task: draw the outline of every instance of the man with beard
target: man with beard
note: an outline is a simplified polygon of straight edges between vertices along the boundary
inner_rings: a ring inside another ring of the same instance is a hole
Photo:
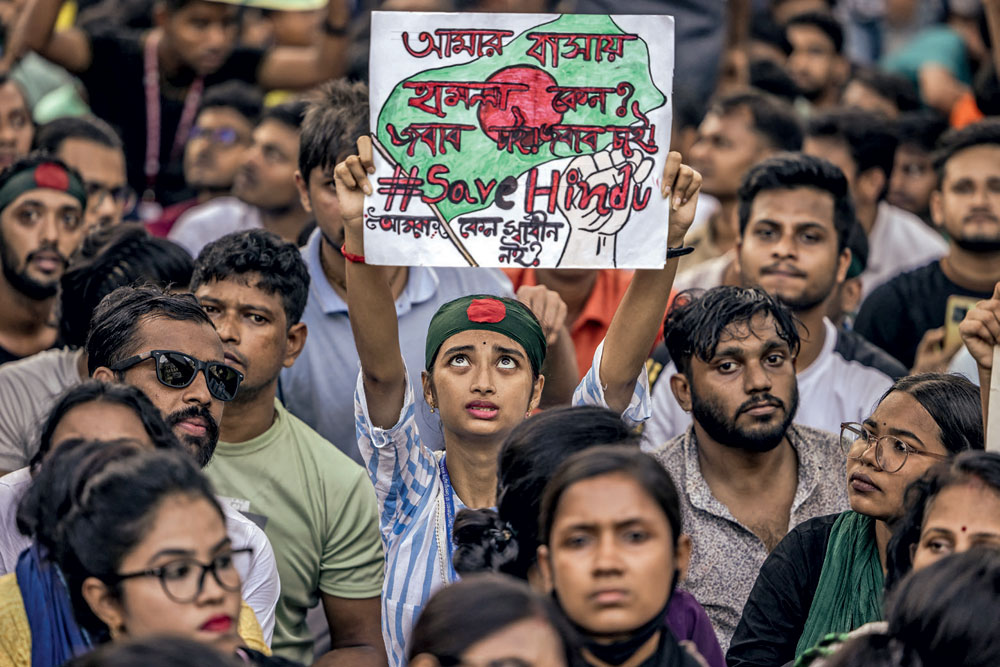
[[[226,361],[246,375],[237,397],[227,405],[221,425],[221,441],[206,472],[219,494],[262,526],[274,546],[282,585],[272,646],[276,655],[308,664],[313,660],[314,641],[305,616],[321,600],[329,628],[331,648],[325,659],[355,666],[386,664],[380,621],[383,560],[377,505],[364,469],[291,413],[275,398],[281,369],[292,366],[306,343],[307,326],[300,321],[308,295],[310,275],[298,248],[261,229],[230,234],[206,246],[198,258],[191,287],[221,337]]]
[[[282,104],[267,109],[252,132],[252,142],[233,181],[233,197],[222,197],[190,211],[174,227],[167,237],[196,256],[206,244],[232,232],[263,228],[276,234],[286,241],[297,242],[310,217],[301,204],[295,179],[299,150],[300,124],[306,109],[306,103],[301,101]]]
[[[123,382],[142,390],[163,415],[165,421],[201,468],[207,465],[216,449],[224,403],[235,396],[243,377],[241,373],[226,364],[221,340],[211,321],[191,294],[165,292],[156,286],[119,287],[102,299],[94,313],[86,344],[88,370],[92,378],[107,382]],[[245,601],[254,611],[268,641],[272,635],[280,586],[273,552],[263,531],[234,510],[226,509],[227,520],[240,522],[240,534],[229,531],[235,549],[250,545],[254,550],[254,560],[242,589]]]
[[[831,14],[822,12],[808,12],[792,17],[786,24],[786,36],[793,49],[787,60],[787,69],[792,78],[814,109],[828,108],[837,104],[849,72],[849,63],[842,53],[844,40],[843,30],[840,24]]]
[[[58,332],[51,320],[60,279],[71,255],[79,244],[85,231],[84,212],[87,201],[86,190],[79,175],[54,158],[41,156],[20,159],[0,175],[0,261],[2,272],[0,279],[0,365],[55,346]]]
[[[766,159],[751,169],[739,191],[740,238],[737,248],[737,263],[745,285],[762,288],[794,313],[801,346],[796,362],[798,386],[803,400],[797,423],[836,433],[842,420],[863,420],[894,379],[907,373],[903,366],[853,332],[838,328],[826,318],[832,300],[840,298],[839,288],[846,281],[853,259],[848,243],[852,231],[857,226],[846,179],[834,165],[822,159],[801,154],[785,154]],[[681,434],[690,420],[665,382],[657,382],[653,396],[653,415],[645,430],[652,443],[660,443]],[[677,371],[668,363],[661,374],[666,377]]]
[[[947,253],[939,260],[898,276],[875,291],[863,304],[856,323],[858,332],[908,366],[913,366],[915,357],[937,351],[946,363],[958,348],[944,348],[945,334],[944,328],[949,298],[954,295],[980,300],[989,299],[1000,276],[1000,121],[992,118],[946,134],[942,139],[942,148],[935,161],[939,182],[930,199],[930,208],[935,224],[943,228],[949,238]],[[898,252],[905,253],[907,249],[899,247]]]
[[[669,313],[665,327],[666,344],[680,371],[669,378],[670,387],[682,407],[693,414],[693,424],[681,435],[654,448],[652,453],[671,475],[677,485],[685,531],[695,536],[687,577],[681,586],[695,596],[709,615],[722,649],[726,650],[762,563],[788,530],[804,520],[846,509],[845,459],[835,435],[792,423],[798,404],[795,364],[801,346],[794,319],[789,310],[760,288],[713,287],[699,298],[683,293]]]

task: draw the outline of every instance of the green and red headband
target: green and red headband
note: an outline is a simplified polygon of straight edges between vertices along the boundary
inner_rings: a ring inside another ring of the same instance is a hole
[[[85,187],[78,175],[59,164],[52,162],[45,162],[32,166],[25,166],[9,178],[0,189],[0,212],[25,192],[38,189],[51,189],[67,193],[79,201],[81,208],[85,209],[87,204],[87,196]]]
[[[453,335],[468,330],[487,330],[505,334],[523,347],[534,372],[538,374],[545,359],[547,344],[545,335],[537,319],[526,306],[516,300],[486,295],[474,295],[457,298],[441,306],[432,318],[428,329],[425,354],[426,369],[430,370],[442,344]]]

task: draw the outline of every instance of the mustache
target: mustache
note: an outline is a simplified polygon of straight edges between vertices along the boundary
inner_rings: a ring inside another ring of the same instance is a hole
[[[793,266],[780,263],[776,263],[762,268],[760,272],[764,274],[773,273],[779,271],[791,274],[798,277],[806,277],[806,274],[802,271]]]
[[[28,254],[26,258],[26,263],[29,263],[35,259],[38,255],[45,254],[55,254],[65,269],[69,262],[68,258],[63,255],[55,244],[50,242],[46,242]]]
[[[787,412],[787,407],[782,400],[770,394],[763,394],[749,399],[742,404],[737,411],[737,416],[745,412],[755,408],[768,405],[778,407]]]
[[[218,429],[218,424],[208,409],[202,406],[190,406],[181,410],[169,414],[166,418],[167,425],[172,428],[180,422],[190,418],[197,417],[203,418],[207,425],[208,435],[217,435]]]
[[[997,222],[998,220],[997,216],[990,210],[986,209],[975,209],[962,219],[963,223],[972,221],[975,218],[986,218],[993,222]]]

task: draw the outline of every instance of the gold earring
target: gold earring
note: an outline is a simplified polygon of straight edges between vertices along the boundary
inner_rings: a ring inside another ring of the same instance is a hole
[[[433,414],[435,412],[435,408],[432,404],[430,407],[430,412]]]

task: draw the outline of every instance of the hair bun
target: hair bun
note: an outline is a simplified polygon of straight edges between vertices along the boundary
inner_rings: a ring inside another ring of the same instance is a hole
[[[518,554],[518,546],[515,532],[509,523],[500,519],[499,515],[493,510],[485,509],[473,510],[467,509],[459,512],[455,521],[453,538],[456,546],[452,563],[459,574],[465,574],[488,571],[498,572],[502,566],[515,560]]]

